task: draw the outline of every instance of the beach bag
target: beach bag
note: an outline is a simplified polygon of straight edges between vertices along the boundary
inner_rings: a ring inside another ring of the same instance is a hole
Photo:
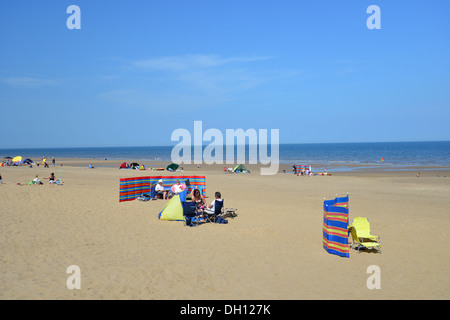
[[[219,217],[216,218],[215,223],[222,224],[227,224],[228,222],[227,220],[219,216]]]
[[[143,201],[148,201],[152,198],[147,194],[143,194],[138,197],[137,198],[138,200]]]

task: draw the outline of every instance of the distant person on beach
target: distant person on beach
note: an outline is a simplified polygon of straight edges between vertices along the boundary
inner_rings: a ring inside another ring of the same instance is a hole
[[[168,194],[169,190],[166,190],[163,185],[163,181],[164,180],[160,179],[155,187],[155,190],[157,194],[161,194],[163,198],[163,199],[168,200]]]
[[[0,184],[2,184],[2,176],[0,174]]]
[[[421,177],[420,176],[420,172],[417,172],[417,178]]]
[[[56,161],[54,157],[53,156],[52,162],[54,168],[56,164]]]

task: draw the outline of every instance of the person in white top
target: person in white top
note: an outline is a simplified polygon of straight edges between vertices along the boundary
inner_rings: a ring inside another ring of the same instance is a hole
[[[171,187],[172,193],[173,191],[176,195],[177,194],[183,191],[184,189],[184,185],[181,184],[179,180],[177,180],[175,184]]]
[[[157,194],[161,194],[163,197],[163,199],[168,200],[168,194],[169,190],[165,190],[164,186],[163,185],[163,181],[164,180],[160,179],[155,187],[155,190]]]
[[[215,191],[215,200],[212,201],[210,205],[207,206],[206,212],[210,214],[214,214],[215,212],[215,207],[216,201],[224,201],[221,198],[221,193],[217,191],[216,193]]]

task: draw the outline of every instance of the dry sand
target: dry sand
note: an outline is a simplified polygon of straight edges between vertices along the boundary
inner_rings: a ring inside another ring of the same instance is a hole
[[[207,201],[213,200],[214,191],[221,191],[227,207],[237,207],[239,216],[225,225],[205,224],[195,228],[185,227],[183,222],[158,221],[158,214],[165,204],[163,200],[145,202],[137,201],[118,203],[119,179],[125,177],[162,174],[150,171],[118,170],[118,162],[91,160],[63,160],[64,167],[0,167],[3,183],[0,188],[0,299],[284,299],[450,299],[450,281],[447,274],[450,264],[448,245],[450,238],[450,170],[422,171],[419,179],[414,171],[388,171],[336,172],[331,176],[298,177],[288,173],[262,177],[256,167],[250,166],[253,174],[224,174],[221,166],[184,166],[186,175],[197,174],[206,175]],[[349,259],[328,254],[322,247],[322,204],[324,198],[330,199],[348,192],[350,196],[350,221],[357,216],[369,217],[373,233],[381,237],[383,254],[351,251]],[[69,290],[66,285],[67,267],[75,264],[81,268],[81,290]],[[368,290],[366,283],[368,278],[367,267],[378,265],[381,271],[381,289]],[[62,174],[63,186],[50,186],[45,178],[51,171],[59,178]],[[42,186],[17,185],[31,180],[37,173],[43,182]],[[91,161],[96,169],[86,168]]]

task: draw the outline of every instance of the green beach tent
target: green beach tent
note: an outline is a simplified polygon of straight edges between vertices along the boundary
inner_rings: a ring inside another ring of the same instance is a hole
[[[173,163],[169,165],[168,165],[166,169],[168,171],[176,171],[179,167],[179,165],[174,163]]]
[[[235,172],[237,171],[242,172],[247,170],[247,169],[244,165],[240,164],[241,165],[237,165],[234,169],[233,171]]]

